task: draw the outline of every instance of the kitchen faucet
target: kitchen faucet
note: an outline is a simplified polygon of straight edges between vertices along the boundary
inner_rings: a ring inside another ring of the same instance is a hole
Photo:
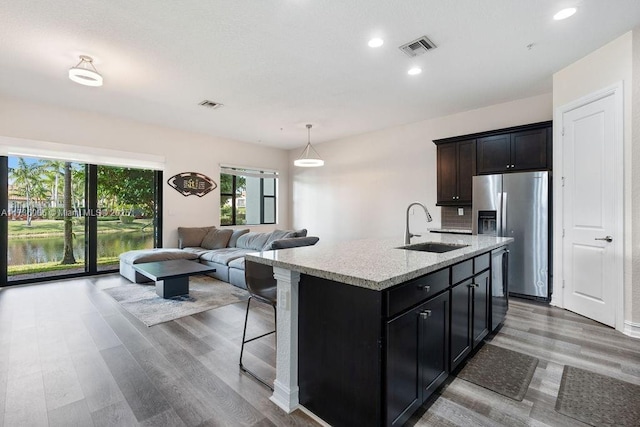
[[[423,208],[427,218],[427,222],[431,222],[432,218],[425,205],[419,202],[413,202],[407,207],[406,214],[406,222],[405,233],[404,244],[408,245],[412,236],[420,237],[420,235],[412,234],[409,230],[409,213],[412,206],[417,205]]]

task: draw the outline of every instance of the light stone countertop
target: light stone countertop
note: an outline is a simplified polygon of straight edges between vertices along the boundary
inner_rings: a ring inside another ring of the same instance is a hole
[[[305,274],[374,290],[382,290],[448,266],[513,242],[512,238],[470,235],[439,234],[435,233],[412,239],[412,244],[424,242],[434,242],[460,244],[465,244],[470,246],[443,253],[435,253],[398,249],[399,246],[404,246],[402,238],[388,239],[368,239],[324,244],[321,240],[317,245],[247,254],[245,260],[299,272]]]

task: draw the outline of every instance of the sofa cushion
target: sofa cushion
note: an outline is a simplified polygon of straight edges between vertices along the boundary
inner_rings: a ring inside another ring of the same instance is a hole
[[[120,261],[130,264],[136,264],[150,262],[172,260],[182,259],[193,260],[197,259],[198,255],[178,249],[162,248],[157,248],[153,249],[133,250],[124,253],[120,255]]]
[[[198,245],[206,249],[217,249],[226,248],[229,241],[234,231],[230,229],[220,230],[222,229],[213,229],[208,231],[208,232],[203,239],[201,244]]]
[[[207,249],[200,247],[186,247],[182,249],[182,250],[189,253],[192,253],[199,257],[202,254],[209,251],[209,249]]]
[[[302,237],[288,238],[276,240],[271,243],[271,247],[268,249],[283,249],[299,247],[305,246],[309,246],[313,245],[319,241],[318,237],[311,236],[309,237]]]
[[[271,250],[271,243],[276,240],[287,238],[295,237],[296,232],[291,230],[280,230],[276,229],[269,234],[267,240],[263,246],[262,250]]]
[[[240,257],[233,260],[228,263],[229,268],[232,268],[244,270],[245,268],[245,259],[244,257]]]
[[[222,248],[224,249],[211,250],[200,254],[200,259],[221,264],[226,266],[231,261],[238,258],[244,257],[244,255],[248,253],[255,252],[255,250],[244,249],[234,248]]]
[[[248,249],[255,251],[259,251],[263,250],[264,245],[269,237],[270,233],[255,232],[250,232],[243,235],[238,238],[236,245],[237,248]]]
[[[215,226],[210,226],[208,227],[178,227],[178,232],[179,248],[181,249],[185,247],[197,247],[201,246],[202,241],[206,235],[210,230],[215,229]]]
[[[227,246],[230,247],[236,247],[237,245],[237,241],[239,237],[250,232],[250,229],[235,229],[237,230],[233,230],[233,233],[229,241]]]

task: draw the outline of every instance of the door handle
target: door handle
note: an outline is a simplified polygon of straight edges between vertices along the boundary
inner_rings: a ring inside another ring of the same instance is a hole
[[[595,240],[600,241],[604,241],[609,242],[609,243],[613,241],[613,238],[611,236],[607,236],[603,238],[595,238]]]

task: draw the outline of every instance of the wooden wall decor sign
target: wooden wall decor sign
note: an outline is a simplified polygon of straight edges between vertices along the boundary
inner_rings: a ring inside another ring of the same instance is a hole
[[[192,172],[185,172],[174,175],[166,181],[171,187],[186,197],[191,195],[195,195],[199,197],[202,197],[217,188],[217,184],[207,176],[200,173]]]

